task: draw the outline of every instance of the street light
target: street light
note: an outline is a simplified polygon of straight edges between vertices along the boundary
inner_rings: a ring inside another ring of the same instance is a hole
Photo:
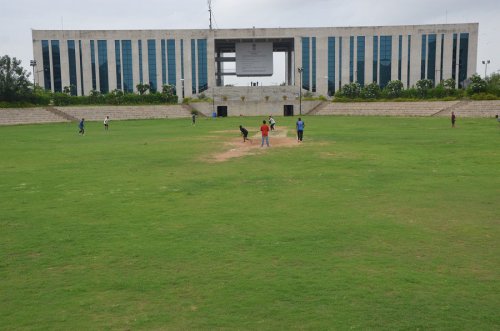
[[[483,60],[482,63],[483,64],[485,65],[485,73],[484,77],[486,80],[487,71],[487,67],[490,62],[490,60]]]
[[[299,75],[299,114],[302,115],[301,111],[302,107],[301,105],[302,93],[302,75],[303,69],[304,68],[301,67],[297,68]]]
[[[37,64],[36,60],[30,60],[30,66],[32,66],[33,70],[33,84],[35,87],[35,68],[37,65]]]

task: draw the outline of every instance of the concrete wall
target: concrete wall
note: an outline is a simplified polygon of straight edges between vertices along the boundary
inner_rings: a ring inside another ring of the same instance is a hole
[[[227,106],[228,116],[262,116],[266,117],[270,115],[277,116],[284,116],[284,105],[293,105],[294,111],[294,116],[300,116],[299,107],[299,101],[297,100],[286,101],[271,101],[267,102],[251,101],[238,101],[216,102],[212,103],[202,102],[191,103],[190,106],[194,109],[202,113],[206,116],[211,116],[213,110],[217,111],[217,106]],[[302,115],[304,115],[320,104],[322,101],[302,101]]]

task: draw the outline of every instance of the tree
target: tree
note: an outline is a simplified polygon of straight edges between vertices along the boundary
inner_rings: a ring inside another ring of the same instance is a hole
[[[474,94],[479,93],[486,92],[487,88],[487,84],[485,80],[481,78],[478,74],[475,74],[470,78],[471,82],[469,86],[468,85],[468,90],[469,94]]]
[[[145,93],[150,89],[150,86],[151,85],[147,84],[140,83],[136,85],[136,87],[140,95],[143,95]]]
[[[418,81],[417,81],[416,85],[418,93],[419,93],[420,97],[425,98],[427,95],[429,90],[433,88],[433,81],[428,79],[422,79]]]
[[[32,90],[31,89],[32,84],[29,80],[30,73],[21,67],[21,61],[16,59],[15,57],[11,59],[8,55],[5,55],[0,58],[0,101],[9,101],[7,102],[22,100],[28,98],[31,94]]]

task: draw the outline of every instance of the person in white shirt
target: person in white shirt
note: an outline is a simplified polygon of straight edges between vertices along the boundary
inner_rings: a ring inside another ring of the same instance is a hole
[[[275,130],[275,126],[276,122],[272,117],[273,116],[269,116],[269,120],[270,126],[271,131],[274,131]]]
[[[109,116],[106,116],[103,123],[104,123],[104,127],[106,131],[109,129]]]

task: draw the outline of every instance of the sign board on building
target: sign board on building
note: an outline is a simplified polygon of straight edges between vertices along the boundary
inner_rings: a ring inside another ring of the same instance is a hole
[[[236,76],[241,77],[268,76],[273,76],[273,42],[247,42],[245,43],[236,43]]]

